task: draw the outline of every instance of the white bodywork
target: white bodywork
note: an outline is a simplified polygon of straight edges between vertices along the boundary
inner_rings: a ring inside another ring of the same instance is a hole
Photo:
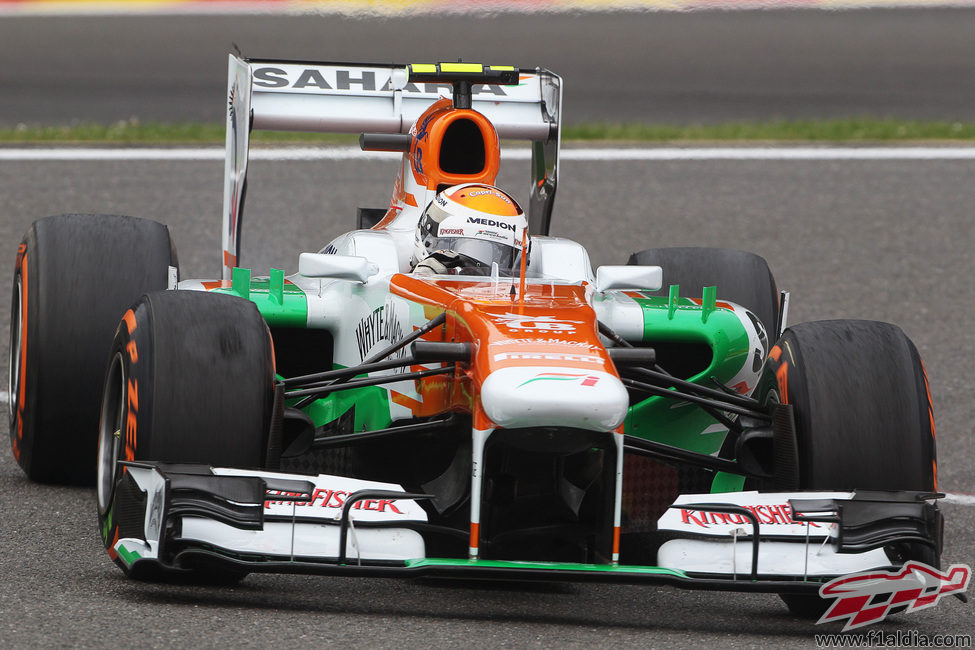
[[[838,524],[833,523],[793,521],[788,501],[792,499],[853,499],[853,492],[762,493],[753,492],[680,495],[673,505],[658,521],[658,530],[685,534],[696,539],[676,539],[665,542],[658,551],[658,566],[692,572],[736,576],[748,575],[752,569],[753,525],[747,518],[739,514],[722,514],[693,509],[694,504],[727,504],[740,506],[754,513],[759,523],[759,535],[767,538],[760,543],[758,572],[763,574],[803,576],[827,576],[844,574],[888,565],[890,561],[881,548],[861,553],[837,553]]]
[[[268,492],[264,507],[264,516],[290,520],[266,521],[262,530],[242,530],[220,522],[195,516],[181,516],[182,538],[214,546],[231,553],[256,553],[281,559],[337,558],[339,554],[341,513],[344,500],[354,492],[366,489],[403,492],[399,485],[336,476],[320,475],[312,477],[289,474],[221,468],[213,468],[215,475],[311,481],[315,485],[311,501],[302,503],[283,500],[272,491]],[[355,521],[426,522],[426,513],[415,501],[407,499],[373,499],[361,501],[350,509],[350,525],[347,535],[347,553],[350,560],[408,560],[425,556],[423,539],[418,533],[407,528],[355,528]],[[136,555],[142,559],[158,559],[165,490],[165,483],[160,473],[154,469],[130,466],[126,469],[132,476],[139,488],[147,493],[145,540],[122,538],[115,543],[114,550],[124,558]]]
[[[548,426],[574,427],[596,431],[613,431],[623,423],[629,403],[626,389],[617,377],[598,370],[574,370],[561,367],[541,366],[502,368],[492,373],[485,381],[481,390],[482,405],[489,418],[499,426],[506,428],[531,427],[543,422]]]

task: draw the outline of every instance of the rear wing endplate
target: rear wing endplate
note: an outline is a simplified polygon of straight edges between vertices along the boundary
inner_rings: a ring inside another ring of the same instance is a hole
[[[222,242],[223,249],[222,276],[226,281],[240,261],[240,228],[245,195],[250,130],[268,130],[343,133],[407,133],[415,121],[428,106],[442,96],[451,96],[451,84],[412,83],[407,65],[319,63],[246,59],[229,55],[228,96]],[[546,69],[521,70],[518,85],[473,85],[473,108],[486,116],[494,125],[500,138],[526,140],[532,143],[531,187],[528,210],[530,232],[547,236],[557,182],[562,99],[561,78]]]

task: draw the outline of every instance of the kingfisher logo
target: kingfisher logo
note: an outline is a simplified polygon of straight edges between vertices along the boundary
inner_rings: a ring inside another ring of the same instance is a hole
[[[598,376],[591,375],[584,373],[580,374],[576,373],[562,373],[547,372],[537,374],[536,376],[521,383],[515,388],[520,388],[525,385],[540,381],[578,382],[580,386],[587,387],[595,386],[599,380]]]
[[[945,595],[965,593],[971,578],[971,567],[959,564],[952,565],[946,573],[922,563],[910,560],[897,572],[869,571],[839,577],[822,586],[819,591],[821,597],[837,599],[819,620],[818,624],[846,620],[844,631],[883,621],[892,610],[906,606],[906,614],[933,606]]]
[[[706,529],[715,526],[722,526],[730,524],[741,525],[750,523],[750,518],[737,513],[720,513],[694,510],[693,504],[687,504],[678,511],[682,524],[695,526]],[[768,504],[740,505],[752,513],[760,524],[781,526],[786,525],[803,525],[807,522],[797,522],[792,517],[792,511],[788,503]],[[808,526],[818,528],[819,524],[815,522],[808,522]]]

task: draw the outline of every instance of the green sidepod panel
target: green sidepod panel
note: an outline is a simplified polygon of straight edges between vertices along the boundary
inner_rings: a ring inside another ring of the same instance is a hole
[[[750,359],[751,350],[748,333],[738,315],[730,308],[715,306],[714,294],[705,290],[704,300],[680,299],[673,290],[669,297],[659,296],[631,297],[642,309],[644,322],[643,341],[657,343],[675,342],[705,344],[712,349],[712,359],[707,368],[687,380],[703,386],[715,387],[713,379],[727,386]],[[702,409],[689,403],[657,396],[653,396],[631,406],[624,427],[628,434],[706,454],[718,452],[728,432]]]
[[[307,325],[308,312],[307,299],[303,290],[290,282],[285,282],[283,270],[271,269],[269,277],[252,279],[250,269],[233,268],[232,286],[215,288],[213,292],[238,296],[253,301],[268,325],[274,327],[303,327]]]
[[[333,393],[327,397],[316,400],[303,409],[312,420],[317,428],[339,420],[351,411],[351,432],[370,431],[389,427],[392,421],[389,408],[388,391],[378,385]],[[338,365],[335,369],[341,369]]]

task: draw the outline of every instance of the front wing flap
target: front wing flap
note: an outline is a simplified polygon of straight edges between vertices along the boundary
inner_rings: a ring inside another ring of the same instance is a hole
[[[684,570],[692,575],[717,575],[755,580],[760,576],[792,576],[807,580],[817,580],[885,566],[891,563],[887,550],[899,545],[922,544],[940,551],[942,515],[931,501],[942,495],[920,492],[886,492],[857,490],[853,492],[766,493],[748,492],[717,494],[681,495],[658,522],[658,532],[667,537],[658,550],[658,565]]]
[[[129,569],[139,563],[152,563],[163,569],[183,570],[180,555],[190,549],[212,549],[228,558],[250,562],[297,561],[330,562],[340,565],[347,561],[400,562],[425,555],[422,536],[408,527],[425,524],[426,514],[414,500],[426,495],[410,495],[396,485],[327,475],[312,476],[219,468],[200,465],[124,462],[125,470],[135,488],[116,492],[115,512],[139,517],[141,525],[119,525],[129,532],[115,541],[113,548]]]

